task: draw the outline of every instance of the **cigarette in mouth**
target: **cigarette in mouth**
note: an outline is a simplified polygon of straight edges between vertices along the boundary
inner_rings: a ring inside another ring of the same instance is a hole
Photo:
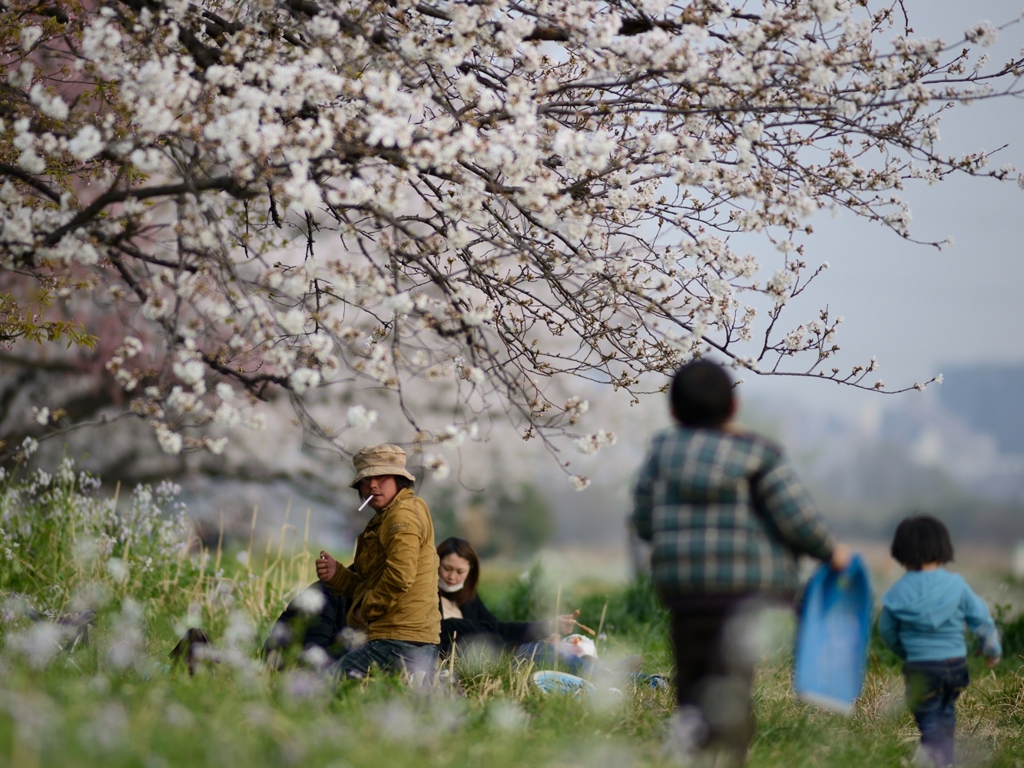
[[[373,498],[373,495],[371,495],[366,498],[358,509],[357,511],[361,512]]]

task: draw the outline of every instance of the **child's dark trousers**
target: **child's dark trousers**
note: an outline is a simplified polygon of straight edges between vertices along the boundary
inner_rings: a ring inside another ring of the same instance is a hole
[[[969,683],[969,675],[965,657],[944,660],[905,662],[903,672],[905,678],[908,707],[913,714],[921,733],[921,747],[936,766],[944,767],[954,765],[955,705],[956,699]]]
[[[701,736],[694,746],[698,749],[710,749],[724,753],[722,764],[742,764],[755,731],[751,702],[751,690],[754,671],[753,659],[736,652],[730,640],[730,625],[751,596],[745,595],[685,597],[665,600],[671,614],[671,630],[676,662],[675,684],[679,709],[700,712],[704,722]]]

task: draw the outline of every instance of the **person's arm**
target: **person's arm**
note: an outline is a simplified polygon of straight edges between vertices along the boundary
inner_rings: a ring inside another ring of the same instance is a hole
[[[355,589],[362,580],[362,575],[353,570],[351,566],[346,568],[325,551],[321,551],[320,556],[316,562],[316,569],[319,580],[324,583],[332,594],[349,598],[353,597]]]
[[[442,633],[450,635],[457,630],[459,638],[484,635],[498,638],[506,644],[517,645],[545,638],[557,632],[562,635],[570,634],[573,630],[575,614],[569,614],[558,617],[558,621],[512,622],[504,622],[497,619],[478,596],[462,606],[464,615],[462,619],[446,619],[442,621]]]
[[[806,490],[789,465],[781,457],[756,478],[754,490],[754,501],[760,513],[790,550],[797,554],[807,554],[841,569],[849,558],[849,550],[844,546],[839,546],[822,521]],[[840,555],[834,563],[833,555]]]
[[[906,653],[899,638],[899,622],[888,608],[883,607],[879,619],[879,631],[882,639],[886,646],[902,659],[906,659]]]
[[[489,610],[483,602],[481,598],[477,595],[470,601],[461,607],[465,618],[480,622],[491,623],[497,623],[499,620]]]
[[[462,642],[468,641],[472,638],[491,638],[496,642],[513,646],[540,639],[550,634],[549,622],[515,622],[485,621],[463,618],[461,619],[443,619],[441,623],[442,644],[451,644],[453,639]]]
[[[364,596],[358,609],[363,621],[368,624],[386,615],[415,582],[420,551],[422,546],[423,528],[416,506],[418,500],[414,499],[396,507],[382,524],[380,531],[380,541],[385,551],[386,561],[381,579]]]
[[[964,581],[964,592],[962,602],[966,623],[970,631],[978,637],[982,644],[981,649],[982,655],[992,664],[998,662],[1002,655],[1002,650],[998,631],[984,601],[974,593],[972,589]]]
[[[657,454],[652,445],[652,449],[641,468],[634,490],[634,506],[631,521],[635,531],[639,538],[645,541],[651,541],[653,536],[653,503],[654,489],[658,474],[658,467]]]

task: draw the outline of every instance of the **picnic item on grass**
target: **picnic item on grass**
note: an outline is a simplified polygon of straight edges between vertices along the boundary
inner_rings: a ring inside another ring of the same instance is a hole
[[[593,693],[596,689],[593,683],[580,677],[566,673],[552,670],[544,670],[533,673],[531,677],[533,683],[545,694],[571,695],[588,694]]]

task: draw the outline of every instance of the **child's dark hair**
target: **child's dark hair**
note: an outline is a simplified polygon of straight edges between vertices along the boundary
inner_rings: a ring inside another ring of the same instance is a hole
[[[942,522],[932,516],[924,515],[915,515],[900,522],[895,531],[890,551],[892,557],[909,570],[919,570],[924,564],[933,563],[943,564],[954,560],[954,550],[948,530]]]
[[[685,426],[698,427],[717,427],[727,422],[733,413],[733,389],[731,380],[728,374],[720,365],[704,360],[697,360],[681,366],[675,374],[670,387],[670,399],[674,416]]]

